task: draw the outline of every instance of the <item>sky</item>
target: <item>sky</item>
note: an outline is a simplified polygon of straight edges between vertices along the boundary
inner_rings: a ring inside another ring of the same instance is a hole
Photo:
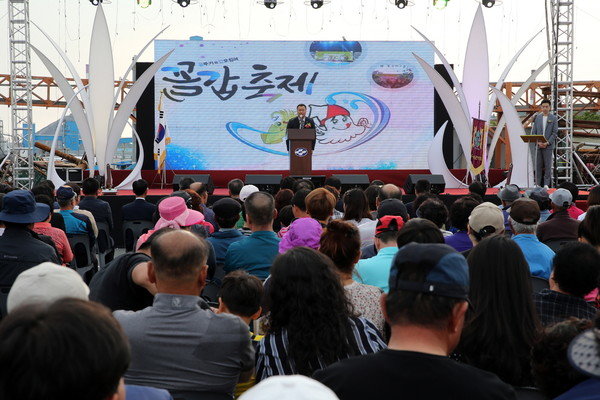
[[[432,0],[412,0],[413,5],[402,10],[396,8],[391,0],[332,0],[317,11],[313,9],[302,0],[282,0],[273,11],[263,6],[261,0],[197,0],[184,9],[172,0],[153,0],[148,8],[141,8],[137,3],[149,0],[113,0],[104,6],[113,45],[115,69],[115,79],[120,78],[129,65],[133,56],[161,29],[170,25],[160,38],[184,40],[192,36],[200,36],[207,40],[356,40],[375,40],[396,41],[421,40],[411,25],[432,39],[461,76],[465,49],[472,20],[478,4],[478,0],[450,0],[447,8],[440,10],[433,7]],[[503,4],[484,9],[488,37],[491,81],[495,81],[509,61],[525,42],[545,26],[545,0],[504,0]],[[95,8],[88,0],[30,0],[30,18],[55,39],[67,53],[83,77],[85,73]],[[575,0],[575,80],[600,80],[600,53],[597,41],[600,18],[600,0]],[[538,36],[522,56],[508,76],[507,81],[524,81],[548,56],[545,32]],[[0,0],[0,74],[9,74],[7,0]],[[64,73],[70,76],[59,56],[47,40],[35,27],[31,26],[31,42],[57,64]],[[34,107],[33,117],[38,129],[59,118],[62,110]],[[32,75],[37,76],[51,76],[36,56],[32,52]],[[4,121],[5,131],[10,124],[8,106],[0,107],[0,120]],[[152,45],[142,57],[140,61],[153,61],[154,50]],[[548,80],[550,75],[546,71],[538,80]]]

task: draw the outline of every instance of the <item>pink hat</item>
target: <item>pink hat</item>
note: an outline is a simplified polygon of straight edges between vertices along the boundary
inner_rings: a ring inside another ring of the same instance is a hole
[[[177,229],[193,225],[198,224],[204,221],[204,215],[197,211],[189,209],[187,207],[184,199],[178,196],[174,196],[165,199],[159,203],[159,213],[161,217],[156,224],[154,229],[157,230],[166,227]]]
[[[318,249],[320,244],[320,239],[322,232],[322,228],[319,222],[312,218],[304,217],[306,218],[300,218],[291,223],[287,232],[283,237],[279,244],[279,253],[284,253],[288,250],[293,248],[303,246]]]

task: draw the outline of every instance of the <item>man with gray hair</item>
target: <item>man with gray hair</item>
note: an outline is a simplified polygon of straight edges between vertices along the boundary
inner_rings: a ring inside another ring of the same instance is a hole
[[[513,239],[520,247],[528,263],[532,276],[537,276],[548,280],[550,276],[552,268],[552,263],[555,253],[547,246],[538,240],[536,233],[540,217],[540,211],[538,203],[532,199],[522,198],[513,202],[510,210],[509,223],[514,234]]]
[[[572,195],[567,189],[559,188],[549,196],[551,203],[552,213],[545,222],[541,223],[537,232],[538,239],[544,243],[559,241],[578,241],[578,230],[580,222],[570,216],[568,210],[573,201]]]

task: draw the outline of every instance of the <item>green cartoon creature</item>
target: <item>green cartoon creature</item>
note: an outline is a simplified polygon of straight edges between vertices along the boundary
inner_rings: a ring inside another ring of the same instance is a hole
[[[279,110],[271,114],[272,123],[268,129],[268,133],[262,133],[261,138],[264,144],[276,144],[282,142],[286,135],[286,131],[287,123],[290,119],[296,116],[295,110]]]

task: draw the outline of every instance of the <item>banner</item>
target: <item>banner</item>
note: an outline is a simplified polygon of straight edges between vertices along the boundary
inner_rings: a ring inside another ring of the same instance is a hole
[[[158,127],[157,131],[155,135],[154,146],[154,152],[155,168],[160,172],[165,168],[167,152],[166,148],[170,142],[170,138],[167,129],[166,118],[165,120],[164,112],[162,109],[163,99],[163,95],[162,91],[159,99],[158,110]]]
[[[473,119],[473,125],[471,147],[471,170],[474,175],[479,175],[485,168],[485,153],[487,142],[487,130],[486,121],[474,118]]]
[[[156,40],[154,57],[159,58],[171,49],[176,49],[155,76],[156,99],[163,93],[164,110],[168,115],[170,141],[167,157],[169,169],[188,170],[288,170],[289,156],[285,143],[287,122],[296,116],[296,105],[307,105],[307,115],[316,122],[317,141],[313,155],[314,170],[393,169],[428,169],[427,155],[433,135],[433,85],[412,55],[416,53],[432,65],[434,61],[433,49],[425,42],[290,41],[254,41]]]

